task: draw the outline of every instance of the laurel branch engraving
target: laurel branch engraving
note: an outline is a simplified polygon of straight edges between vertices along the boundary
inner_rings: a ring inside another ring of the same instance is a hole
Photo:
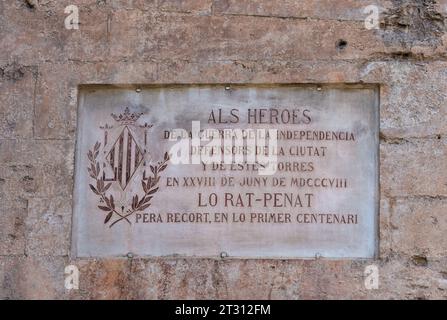
[[[151,205],[151,201],[153,197],[159,189],[158,185],[160,180],[160,173],[166,169],[170,158],[167,152],[164,155],[163,161],[159,162],[155,165],[150,165],[150,168],[152,175],[146,179],[142,178],[141,183],[144,194],[140,196],[137,194],[133,195],[130,209],[123,206],[117,208],[112,194],[107,195],[107,192],[111,186],[112,182],[106,184],[101,176],[100,164],[97,160],[101,144],[100,142],[96,142],[92,149],[88,151],[87,155],[90,162],[90,166],[87,169],[90,176],[95,182],[94,184],[88,184],[93,193],[99,196],[99,201],[98,208],[107,213],[104,222],[104,224],[111,222],[109,226],[111,228],[120,221],[127,221],[131,226],[132,222],[128,218],[135,213],[146,209]],[[111,223],[112,218],[117,218],[112,222]]]

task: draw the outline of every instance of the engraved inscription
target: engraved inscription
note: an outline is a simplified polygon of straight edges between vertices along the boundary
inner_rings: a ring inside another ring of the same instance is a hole
[[[296,85],[247,87],[197,86],[150,87],[140,90],[109,88],[87,88],[81,91],[79,114],[73,240],[73,250],[77,256],[119,256],[131,252],[136,255],[165,256],[171,255],[212,257],[224,252],[231,258],[309,258],[317,256],[332,258],[370,258],[375,255],[377,238],[378,172],[378,101],[376,88],[372,86],[317,87]]]

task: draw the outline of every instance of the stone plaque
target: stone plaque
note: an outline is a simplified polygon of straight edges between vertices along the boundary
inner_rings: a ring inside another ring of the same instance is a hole
[[[260,86],[172,86],[135,88],[98,86],[87,87],[80,89],[76,158],[73,230],[73,253],[80,257],[122,256],[129,253],[142,256],[165,256],[255,258],[373,258],[377,248],[378,188],[378,151],[379,105],[377,88],[370,86],[302,86],[296,85]]]

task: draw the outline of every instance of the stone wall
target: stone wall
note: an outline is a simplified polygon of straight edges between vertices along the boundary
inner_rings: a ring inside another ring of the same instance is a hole
[[[308,0],[304,1],[282,0],[68,0],[11,0],[0,3],[0,298],[110,299],[161,299],[184,298],[236,299],[241,298],[272,299],[334,299],[447,298],[447,0]],[[305,83],[367,83],[380,85],[380,257],[376,260],[259,260],[145,259],[134,257],[115,259],[75,259],[70,253],[77,97],[78,86],[84,84],[169,84],[173,83],[248,83],[252,84]],[[74,263],[80,270],[80,290],[64,289],[64,267]],[[363,9],[370,4],[380,5],[380,29],[365,29]],[[375,263],[381,272],[379,290],[367,290],[364,285],[364,268]],[[64,8],[72,3],[80,7],[80,30],[66,30]]]

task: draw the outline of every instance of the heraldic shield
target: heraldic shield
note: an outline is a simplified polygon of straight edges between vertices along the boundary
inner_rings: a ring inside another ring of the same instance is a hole
[[[101,141],[97,141],[87,154],[89,162],[87,170],[91,180],[89,186],[94,195],[98,197],[97,209],[105,214],[104,224],[108,224],[110,228],[120,222],[126,222],[131,225],[130,217],[135,213],[146,209],[151,205],[151,201],[159,189],[160,174],[168,167],[169,155],[166,151],[162,160],[154,164],[150,162],[148,148],[148,132],[152,125],[146,123],[142,124],[137,123],[143,113],[131,113],[127,106],[122,114],[110,114],[115,121],[113,125],[106,124],[100,127],[104,134]],[[140,179],[141,191],[136,193],[128,195],[128,186],[135,179]],[[128,201],[121,200],[124,192]],[[143,171],[139,176],[135,173]],[[112,187],[115,183],[118,187]],[[118,204],[117,199],[121,199]],[[116,194],[117,190],[120,194]]]

